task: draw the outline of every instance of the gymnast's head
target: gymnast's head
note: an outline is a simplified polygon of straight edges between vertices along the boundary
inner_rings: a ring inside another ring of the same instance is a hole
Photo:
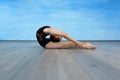
[[[62,40],[62,36],[58,36],[50,35],[50,40],[54,42],[58,42]]]

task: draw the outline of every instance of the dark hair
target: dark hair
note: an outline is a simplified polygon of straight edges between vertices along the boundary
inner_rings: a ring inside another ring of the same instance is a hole
[[[58,38],[54,37],[56,36],[50,35],[50,40],[54,42],[58,42],[62,39]]]

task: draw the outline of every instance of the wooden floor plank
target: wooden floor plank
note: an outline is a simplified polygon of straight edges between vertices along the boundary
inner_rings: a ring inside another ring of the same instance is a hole
[[[40,47],[38,43],[34,41],[28,42],[21,42],[17,41],[13,42],[2,41],[1,43],[0,41],[0,80],[120,80],[120,42],[92,42],[97,45],[97,49],[95,50],[74,49],[45,49],[41,47]]]

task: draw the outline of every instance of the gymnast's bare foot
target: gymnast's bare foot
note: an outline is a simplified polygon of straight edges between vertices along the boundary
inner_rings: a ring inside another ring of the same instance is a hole
[[[85,49],[96,49],[96,46],[91,44],[92,43],[84,42],[80,42],[80,48]]]

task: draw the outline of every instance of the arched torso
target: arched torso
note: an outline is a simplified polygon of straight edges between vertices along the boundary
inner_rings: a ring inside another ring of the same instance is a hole
[[[45,47],[46,44],[50,42],[50,39],[45,37],[48,35],[50,35],[43,32],[43,30],[47,28],[50,28],[50,26],[44,26],[40,28],[39,28],[36,33],[36,37],[39,44],[43,47]]]

